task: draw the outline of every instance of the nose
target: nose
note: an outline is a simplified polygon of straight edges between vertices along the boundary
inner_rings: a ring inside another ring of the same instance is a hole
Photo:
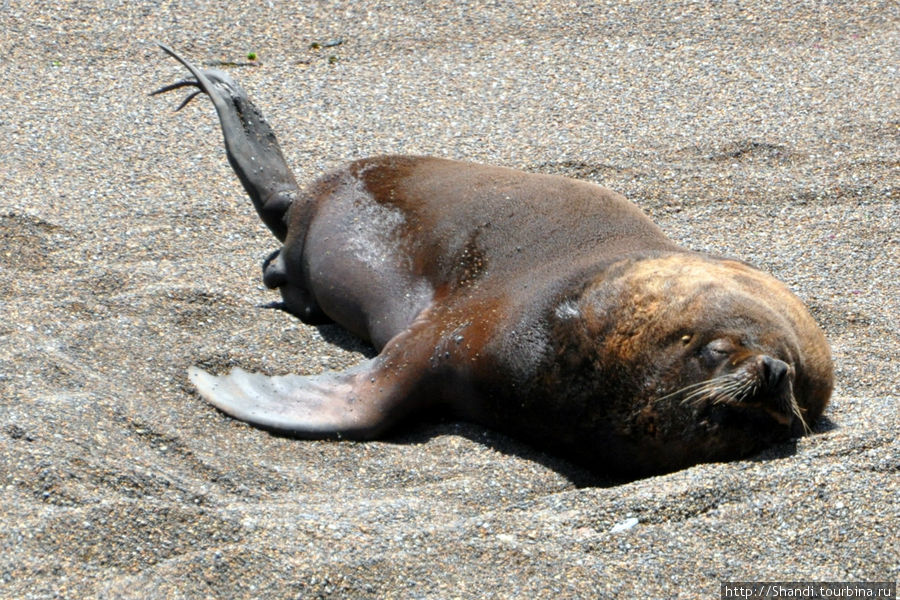
[[[769,391],[779,391],[786,383],[789,370],[789,365],[781,360],[768,356],[761,356],[759,363],[759,367],[762,380]]]

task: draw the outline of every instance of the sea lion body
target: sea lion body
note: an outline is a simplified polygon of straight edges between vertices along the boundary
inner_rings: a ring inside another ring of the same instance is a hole
[[[539,287],[548,291],[562,280],[628,253],[678,250],[634,204],[600,186],[557,176],[530,174],[515,170],[427,157],[381,156],[356,161],[316,181],[294,204],[308,203],[308,210],[291,211],[287,237],[277,262],[278,283],[290,312],[302,315],[313,313],[327,316],[380,349],[437,298],[464,311],[463,305],[481,296],[503,301],[509,311],[520,312],[533,304]]]
[[[192,367],[190,376],[201,395],[224,412],[257,425],[306,437],[374,438],[416,412],[435,408],[517,435],[602,471],[630,476],[675,469],[702,461],[731,459],[800,433],[821,414],[830,397],[833,375],[827,342],[801,302],[775,279],[740,262],[701,255],[678,247],[631,202],[604,187],[565,178],[427,157],[383,156],[355,161],[319,179],[303,190],[297,185],[265,120],[236,83],[222,71],[199,71],[166,48],[196,77],[159,91],[194,85],[212,98],[221,121],[229,159],[261,217],[283,244],[264,264],[264,282],[281,291],[286,308],[308,323],[336,322],[374,345],[380,354],[347,371],[314,376],[267,377],[239,370],[217,377]]]

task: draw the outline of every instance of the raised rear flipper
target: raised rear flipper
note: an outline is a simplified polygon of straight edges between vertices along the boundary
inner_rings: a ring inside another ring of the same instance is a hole
[[[195,78],[174,83],[154,91],[152,95],[186,87],[195,87],[200,89],[189,95],[177,110],[182,108],[201,92],[206,93],[212,101],[219,116],[229,162],[251,198],[260,217],[278,239],[284,241],[287,230],[287,211],[300,191],[294,177],[284,159],[275,135],[261,113],[250,100],[246,93],[226,72],[217,69],[199,70],[165,45],[160,44],[161,48],[185,66]]]

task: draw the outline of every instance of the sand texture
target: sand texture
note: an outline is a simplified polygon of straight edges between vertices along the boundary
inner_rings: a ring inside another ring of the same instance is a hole
[[[56,2],[0,1],[0,538],[0,598],[718,598],[722,580],[899,580],[900,576],[900,366],[900,162],[900,9],[896,2],[462,2],[113,2]],[[261,284],[260,262],[278,245],[260,222],[227,163],[212,105],[203,97],[174,114],[181,96],[148,97],[148,92],[186,75],[154,42],[165,42],[204,66],[224,62],[268,117],[299,180],[308,181],[348,159],[389,152],[444,156],[580,178],[612,187],[640,205],[672,238],[693,249],[742,258],[779,277],[807,302],[832,343],[837,381],[833,402],[815,434],[740,462],[707,465],[617,485],[485,428],[451,421],[421,424],[379,443],[305,442],[277,436],[228,419],[194,394],[185,373],[195,363],[220,372],[232,366],[269,373],[313,373],[354,364],[366,349],[334,327],[316,329],[269,305],[281,299]]]

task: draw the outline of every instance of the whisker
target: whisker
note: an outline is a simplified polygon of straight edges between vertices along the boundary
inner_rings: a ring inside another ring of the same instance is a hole
[[[716,403],[721,403],[730,398],[730,394],[740,385],[740,382],[735,380],[730,376],[721,376],[702,382],[703,386],[691,392],[682,400],[682,404],[698,404],[706,400],[712,400]]]
[[[700,401],[710,396],[715,390],[715,386],[705,386],[695,390],[683,398],[681,402],[682,405],[693,403],[695,400]]]
[[[739,402],[742,396],[748,387],[748,382],[744,381],[734,381],[729,385],[727,385],[715,390],[714,401],[715,404],[723,404],[731,402]]]
[[[740,404],[754,398],[760,391],[762,383],[757,377],[740,376],[739,374],[731,373],[687,385],[672,392],[657,398],[654,402],[660,402],[680,396],[680,405],[696,407],[705,402],[709,402],[715,405],[730,404]],[[798,419],[802,426],[805,435],[811,433],[811,429],[806,421],[793,393],[793,382],[789,382],[787,401],[787,407],[791,415]]]
[[[802,409],[799,406],[793,393],[793,383],[792,380],[789,384],[789,401],[791,412],[800,422],[803,428],[804,434],[805,435],[812,433],[812,429],[804,418]]]
[[[694,389],[709,385],[720,380],[729,379],[729,376],[720,376],[712,379],[705,380],[692,384],[686,386],[659,398],[656,400],[659,401],[663,400],[686,393]]]
[[[758,388],[758,383],[754,378],[749,380],[745,380],[741,386],[733,392],[733,399],[737,402],[742,402],[755,394]]]

